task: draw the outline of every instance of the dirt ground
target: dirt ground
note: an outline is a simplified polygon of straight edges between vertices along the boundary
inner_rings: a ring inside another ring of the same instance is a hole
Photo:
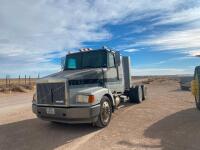
[[[194,99],[190,93],[186,91],[181,91],[179,85],[178,81],[167,79],[158,79],[148,84],[148,100],[146,100],[140,104],[125,104],[113,114],[111,122],[109,126],[103,129],[94,128],[90,125],[80,125],[54,124],[37,119],[31,110],[31,106],[32,92],[28,93],[2,94],[0,96],[0,150],[10,150],[17,149],[21,150],[26,149],[28,150],[33,149],[45,150],[58,149],[68,149],[72,150],[76,149],[85,150],[112,149],[117,150],[126,149],[147,150],[145,149],[168,150],[196,150],[200,149],[200,128],[200,112],[195,107]]]

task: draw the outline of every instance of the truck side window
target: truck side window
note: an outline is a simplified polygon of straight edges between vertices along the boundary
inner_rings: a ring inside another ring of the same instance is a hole
[[[114,55],[111,53],[109,53],[108,56],[108,67],[114,67],[115,66],[114,59]]]

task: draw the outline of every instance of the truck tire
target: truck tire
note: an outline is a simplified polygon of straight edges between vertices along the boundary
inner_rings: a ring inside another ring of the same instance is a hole
[[[107,96],[103,96],[102,100],[101,98],[100,114],[99,114],[97,122],[95,124],[96,126],[102,128],[106,127],[109,123],[112,115],[112,108],[110,100]]]
[[[129,94],[129,96],[130,102],[137,103],[141,103],[143,98],[143,94],[141,86],[137,86],[135,87],[130,89]]]
[[[142,91],[142,100],[146,100],[147,98],[147,87],[145,85],[141,85]]]
[[[143,94],[141,86],[136,86],[135,89],[135,97],[134,95],[135,99],[134,97],[135,102],[139,104],[140,103],[141,103],[143,98]]]
[[[128,93],[129,99],[130,102],[132,103],[136,102],[134,100],[135,91],[135,88],[133,87],[131,87]]]

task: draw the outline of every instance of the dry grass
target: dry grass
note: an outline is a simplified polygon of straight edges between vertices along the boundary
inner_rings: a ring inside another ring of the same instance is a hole
[[[149,84],[155,80],[151,78],[148,79],[143,81],[142,80],[142,84]]]
[[[25,84],[25,79],[20,79],[22,80],[16,79],[10,79],[7,81],[7,85],[6,83],[6,79],[0,79],[0,92],[6,93],[13,92],[27,92],[34,89],[35,83],[35,79],[29,79],[31,80],[27,79],[26,82]]]

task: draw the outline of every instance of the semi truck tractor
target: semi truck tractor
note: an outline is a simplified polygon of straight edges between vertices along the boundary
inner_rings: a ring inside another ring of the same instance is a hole
[[[133,85],[131,79],[131,64],[129,56],[121,56],[120,52],[104,47],[99,49],[93,50],[86,48],[74,53],[70,53],[66,55],[62,71],[39,79],[36,83],[36,91],[33,97],[32,108],[33,112],[41,119],[53,122],[74,123],[90,123],[99,127],[104,127],[109,124],[112,114],[118,107],[121,102],[128,102],[141,103],[146,97],[146,87],[143,85]]]

